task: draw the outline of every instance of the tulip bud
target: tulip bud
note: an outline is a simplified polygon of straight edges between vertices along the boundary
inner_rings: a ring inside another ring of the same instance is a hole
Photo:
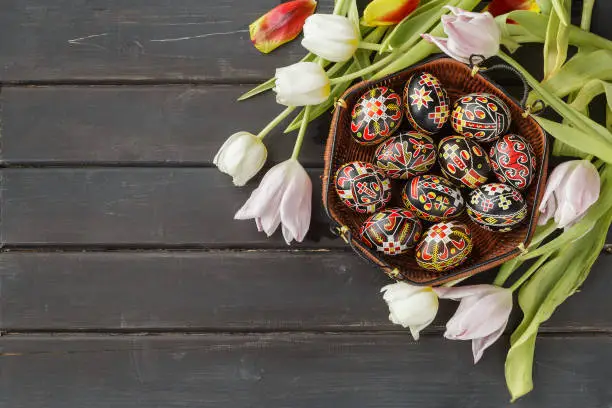
[[[414,11],[419,6],[419,0],[372,0],[367,6],[364,11],[363,20],[363,24],[367,26],[384,26],[397,24]]]
[[[275,89],[277,103],[289,106],[295,106],[316,105],[326,101],[330,93],[330,82],[324,70],[317,64],[313,62],[300,62],[286,67],[276,69],[275,80]]]
[[[589,160],[573,160],[561,164],[554,169],[549,178],[539,210],[542,214],[539,223],[546,223],[553,213],[555,222],[559,228],[569,227],[582,218],[586,212],[599,198],[601,181],[600,176],[595,166]]]
[[[442,16],[442,21],[445,32],[449,38],[434,37],[429,34],[422,34],[423,38],[439,47],[444,53],[457,60],[466,63],[470,63],[470,56],[475,55],[481,55],[487,58],[498,54],[501,38],[501,32],[492,15],[488,12],[482,13],[469,12],[455,7],[445,6],[451,11],[453,15],[446,15]]]
[[[409,327],[414,340],[418,340],[420,331],[427,327],[434,319],[438,310],[438,297],[430,287],[421,287],[408,284],[404,282],[398,282],[385,286],[380,291],[384,293],[383,298],[387,303],[390,311],[389,320],[393,323],[403,326],[404,328]]]
[[[519,10],[526,10],[530,11],[539,12],[540,8],[535,0],[492,0],[486,9],[486,11],[490,12],[494,17],[508,13],[512,11]]]
[[[307,18],[303,30],[304,38],[301,43],[304,48],[313,53],[329,61],[336,62],[341,62],[349,60],[355,52],[359,43],[358,32],[356,28],[347,17],[337,15],[315,14]]]
[[[257,49],[263,53],[268,53],[280,46],[292,40],[298,36],[302,28],[307,17],[313,14],[317,4],[315,0],[294,0],[279,5],[274,8],[258,19],[249,26],[250,37],[252,42]]]
[[[241,131],[230,136],[222,146],[214,158],[213,163],[218,167],[220,171],[233,177],[233,183],[237,186],[243,186],[251,178],[259,172],[265,163],[267,156],[267,151],[265,146],[259,138],[252,134],[247,132]]]

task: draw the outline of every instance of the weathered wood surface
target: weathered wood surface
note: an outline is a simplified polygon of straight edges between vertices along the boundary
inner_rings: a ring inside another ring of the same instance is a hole
[[[405,332],[396,334],[319,334],[281,333],[256,335],[128,336],[115,337],[11,336],[0,338],[1,358],[0,405],[13,408],[48,407],[132,408],[205,407],[264,407],[268,408],[355,407],[364,408],[427,407],[436,408],[459,407],[487,408],[496,407],[553,407],[557,408],[608,407],[612,397],[608,379],[612,377],[612,340],[608,337],[576,336],[542,337],[538,339],[535,375],[539,390],[513,405],[509,404],[502,373],[507,338],[503,338],[489,350],[480,364],[473,366],[469,342],[451,342],[426,336],[417,344]]]
[[[0,258],[0,281],[2,285],[0,330],[16,331],[45,330],[99,330],[120,331],[149,330],[225,331],[282,330],[318,331],[331,330],[398,330],[387,319],[388,311],[379,294],[380,287],[390,282],[385,276],[349,252],[313,250],[305,252],[283,251],[138,252],[42,253],[5,253]],[[612,319],[606,307],[612,280],[609,271],[612,266],[612,256],[605,256],[598,261],[583,289],[560,308],[543,328],[544,333],[593,332],[612,333]],[[440,333],[457,304],[448,301],[441,303],[440,313],[428,332]],[[487,272],[479,281],[490,281],[495,274]],[[521,316],[517,309],[514,322]]]

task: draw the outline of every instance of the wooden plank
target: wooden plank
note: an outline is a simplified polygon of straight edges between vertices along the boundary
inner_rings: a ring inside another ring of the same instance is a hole
[[[275,103],[273,94],[240,103],[235,101],[238,96],[248,90],[251,86],[200,86],[178,85],[174,86],[114,86],[5,88],[0,96],[2,103],[2,128],[1,151],[3,161],[8,164],[69,164],[92,163],[102,164],[133,163],[163,165],[211,165],[215,153],[228,136],[242,129],[257,133],[284,108]],[[305,166],[322,166],[324,145],[327,137],[330,115],[324,115],[323,120],[310,125],[300,157]],[[296,133],[284,134],[282,124],[266,138],[270,163],[280,162],[291,155]]]
[[[473,366],[470,342],[450,342],[438,337],[425,337],[417,344],[406,334],[303,334],[280,333],[259,335],[145,336],[116,337],[14,336],[2,337],[2,376],[0,382],[0,405],[8,407],[137,407],[155,408],[178,407],[294,407],[382,408],[389,407],[462,407],[485,408],[507,406],[509,398],[502,375],[507,338],[503,338],[486,353],[484,358],[477,366]],[[535,368],[535,391],[514,405],[518,408],[540,408],[607,407],[612,399],[611,379],[612,340],[609,336],[547,337],[538,339]]]
[[[263,55],[252,46],[248,32],[248,25],[278,3],[261,0],[242,1],[236,0],[141,0],[127,3],[121,0],[94,0],[76,3],[72,0],[4,0],[0,17],[0,81],[27,81],[150,80],[192,81],[197,80],[227,80],[257,81],[274,75],[274,68],[287,65],[300,59],[306,53],[297,41],[269,55]],[[318,11],[330,12],[333,0],[320,0]]]
[[[11,252],[0,254],[0,281],[2,285],[0,329],[12,331],[45,330],[188,330],[192,331],[229,330],[398,330],[388,322],[388,309],[379,294],[380,288],[390,282],[385,275],[350,252],[330,251],[285,252],[273,251],[213,251],[208,252],[15,253]],[[612,319],[605,308],[612,279],[608,271],[612,265],[612,256],[603,256],[597,263],[582,290],[560,308],[542,330],[548,332],[612,331]],[[436,321],[426,332],[440,333],[457,306],[455,302],[443,301]],[[479,277],[475,281],[490,282],[495,275],[493,271]],[[521,313],[516,309],[510,330],[516,326]]]
[[[249,196],[257,181],[244,188],[234,187],[229,177],[212,168],[91,168],[17,169],[2,170],[2,244],[12,246],[64,245],[110,247],[231,247],[235,248],[256,247],[287,247],[279,231],[270,239],[263,233],[257,232],[254,222],[233,220],[233,216]],[[320,203],[320,170],[310,172],[313,183],[313,217],[310,231],[304,243],[295,247],[344,247],[344,241],[330,238],[329,223]]]

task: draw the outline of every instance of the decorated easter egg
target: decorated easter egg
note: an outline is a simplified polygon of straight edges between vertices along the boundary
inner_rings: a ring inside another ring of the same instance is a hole
[[[351,116],[351,132],[355,140],[359,143],[365,145],[374,145],[381,142],[391,135],[399,126],[402,120],[401,98],[399,94],[387,87],[381,86],[372,89],[363,94],[358,100],[353,108]]]
[[[497,141],[492,147],[490,151],[491,166],[498,180],[503,183],[506,183],[520,190],[527,188],[533,180],[536,170],[536,157],[530,144],[521,137],[515,134],[507,134]]]
[[[471,192],[467,204],[467,213],[473,221],[483,228],[491,231],[506,232],[511,230],[519,224],[527,215],[527,206],[523,197],[519,191],[510,185],[499,183],[488,183]]]
[[[430,135],[439,132],[447,121],[450,115],[450,102],[446,92],[438,79],[434,76],[426,72],[413,74],[406,84],[404,90],[404,101],[406,108],[406,116],[409,121],[416,131]]]
[[[337,193],[344,204],[360,213],[373,213],[382,208],[388,203],[391,198],[391,185],[390,180],[386,177],[382,171],[370,163],[358,161],[354,161],[341,166],[336,173],[335,180],[335,186]]]
[[[454,130],[458,133],[467,137],[473,138],[479,142],[489,142],[496,139],[508,131],[511,121],[510,111],[506,104],[499,98],[495,95],[484,93],[473,93],[460,98],[455,102],[451,116],[451,123]]]
[[[406,184],[402,193],[402,198],[404,205],[422,219],[435,222],[446,220],[460,215],[464,209],[465,203],[459,190],[452,185],[450,181],[442,177],[434,175],[422,175],[411,178]]]
[[[436,163],[436,149],[433,140],[428,136],[423,135],[416,132],[401,133],[388,139],[380,145],[378,147],[375,153],[374,162],[376,166],[383,170],[388,177],[394,179],[407,179],[415,175],[427,172]]]
[[[438,146],[438,154],[440,166],[444,175],[452,181],[466,187],[474,189],[486,182],[491,172],[491,167],[488,155],[477,143],[472,140],[462,136],[450,136],[441,140]]]
[[[387,255],[397,255],[405,253],[416,244],[420,238],[422,231],[422,227],[420,221],[409,211],[403,208],[389,208],[381,211],[373,215],[366,220],[361,228],[360,235],[363,242],[369,247]]]
[[[418,265],[425,269],[442,272],[455,267],[464,262],[472,250],[472,242],[471,233],[468,227],[464,224],[454,221],[436,223],[429,228],[415,249],[415,254]]]

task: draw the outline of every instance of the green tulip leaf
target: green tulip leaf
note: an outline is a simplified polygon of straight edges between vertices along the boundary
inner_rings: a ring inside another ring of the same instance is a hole
[[[561,17],[555,8],[550,15],[547,27],[544,45],[544,79],[548,78],[558,71],[566,61],[569,41],[569,26],[563,22]],[[568,8],[569,4],[569,0],[560,0],[563,4],[564,9]]]
[[[593,8],[594,6],[595,0],[583,0],[583,6],[580,27],[584,30],[588,31],[590,30],[592,15]]]
[[[557,14],[560,20],[561,24],[568,26],[571,24],[569,15],[568,6],[569,0],[552,0],[553,11]]]
[[[597,79],[607,81],[612,80],[612,51],[606,50],[600,50],[589,53],[580,52],[572,58],[553,76],[544,81],[543,85],[559,97],[564,97],[572,92],[580,90],[590,80]]]
[[[348,19],[351,21],[355,28],[359,33],[360,30],[360,24],[359,13],[358,9],[357,2],[356,0],[349,0],[349,3],[347,15]]]
[[[427,32],[434,25],[439,22],[441,16],[448,11],[441,7],[448,2],[445,0],[434,0],[420,7],[414,12],[399,23],[381,45],[381,50],[386,51],[396,49],[406,45],[408,43],[413,43],[420,38],[420,34]]]
[[[512,402],[530,392],[533,388],[533,381],[532,377],[533,361],[535,349],[535,345],[537,334],[532,334],[525,342],[515,347],[511,347],[508,352],[505,364],[505,374],[507,386],[510,393]]]

